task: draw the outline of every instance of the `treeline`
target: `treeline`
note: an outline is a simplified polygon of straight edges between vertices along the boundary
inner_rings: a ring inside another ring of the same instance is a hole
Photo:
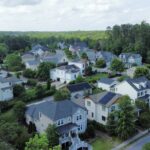
[[[141,24],[136,24],[134,25],[130,24],[116,25],[111,28],[112,27],[108,27],[106,31],[107,37],[106,41],[105,39],[105,43],[103,46],[105,49],[113,52],[118,55],[122,52],[131,52],[140,53],[143,57],[143,61],[147,63],[150,63],[150,24],[143,21]]]

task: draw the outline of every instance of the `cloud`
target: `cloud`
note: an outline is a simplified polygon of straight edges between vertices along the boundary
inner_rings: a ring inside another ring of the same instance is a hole
[[[0,30],[18,30],[29,31],[33,30],[35,31],[39,30],[42,31],[77,30],[91,30],[106,29],[107,26],[111,26],[115,24],[132,23],[138,23],[143,20],[150,21],[150,9],[149,0],[118,0],[0,0]]]
[[[11,7],[23,5],[33,5],[38,4],[43,0],[1,0],[0,2],[0,6],[1,5],[8,7]]]

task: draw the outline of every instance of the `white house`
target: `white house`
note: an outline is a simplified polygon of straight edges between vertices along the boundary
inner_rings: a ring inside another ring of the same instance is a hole
[[[109,92],[103,92],[98,94],[92,95],[88,95],[90,96],[85,97],[85,107],[88,111],[88,119],[91,120],[95,120],[95,121],[104,125],[106,125],[108,116],[110,112],[111,112],[117,109],[118,107],[118,106],[117,102],[119,98],[121,95]]]
[[[85,73],[85,69],[89,66],[89,62],[86,60],[81,59],[83,60],[79,60],[69,61],[68,65],[69,64],[70,65],[74,65],[78,67],[80,70],[81,74],[84,74]]]
[[[34,54],[30,52],[26,52],[28,53],[25,53],[21,56],[23,64],[24,63],[30,61],[34,61],[36,58]]]
[[[113,79],[107,78],[102,78],[98,81],[97,85],[99,86],[97,87],[107,91],[112,91],[112,93],[115,89],[114,86],[119,82]]]
[[[71,97],[71,99],[76,98],[82,97],[86,95],[92,94],[92,88],[90,84],[86,82],[82,82],[84,83],[79,83],[75,84],[67,85],[67,88],[70,93]]]
[[[130,78],[123,81],[115,86],[115,92],[123,95],[127,95],[132,99],[135,101],[137,99],[142,99],[146,101],[147,102],[149,102],[150,98],[150,82],[147,78],[143,77],[138,77],[140,78],[130,79]]]
[[[25,65],[26,69],[37,70],[39,65],[40,65],[40,62],[36,60],[32,60],[34,61],[29,61],[25,62]]]
[[[50,78],[54,81],[60,81],[62,83],[68,83],[72,81],[76,80],[76,79],[80,74],[81,76],[80,70],[77,66],[73,65],[64,65],[66,66],[61,66],[54,69],[50,70]]]
[[[14,95],[13,94],[13,89],[11,83],[3,78],[0,78],[0,101],[5,101],[13,99]]]
[[[34,124],[38,133],[44,133],[47,128],[49,124],[57,126],[57,130],[59,134],[59,142],[62,146],[63,148],[63,145],[69,145],[69,150],[78,150],[79,148],[86,147],[90,147],[88,144],[83,141],[80,140],[78,136],[79,133],[84,133],[87,127],[87,113],[86,109],[81,107],[69,100],[59,101],[60,102],[51,100],[47,101],[42,101],[39,103],[32,104],[28,106],[25,114],[27,125]],[[71,145],[67,144],[71,142]],[[90,148],[87,150],[91,150]]]

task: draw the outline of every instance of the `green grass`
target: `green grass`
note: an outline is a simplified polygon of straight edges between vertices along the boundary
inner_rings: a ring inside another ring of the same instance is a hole
[[[116,146],[122,142],[120,140],[116,138],[109,139],[103,138],[105,139],[101,138],[96,138],[96,139],[93,143],[92,141],[93,150],[110,150]]]
[[[86,77],[85,81],[86,80],[88,82],[92,82],[92,83],[96,82],[101,78],[108,77],[108,74],[103,73],[99,73],[91,76]]]

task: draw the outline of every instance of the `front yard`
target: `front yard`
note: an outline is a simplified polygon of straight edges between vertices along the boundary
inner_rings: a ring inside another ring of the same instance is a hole
[[[110,150],[120,144],[121,142],[119,139],[115,138],[102,138],[98,137],[90,144],[92,144],[93,150]]]

